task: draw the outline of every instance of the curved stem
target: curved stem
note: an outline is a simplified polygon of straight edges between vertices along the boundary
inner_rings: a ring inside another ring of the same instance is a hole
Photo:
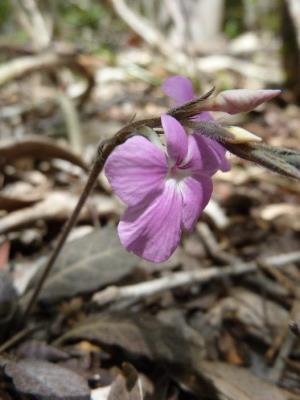
[[[77,220],[81,210],[84,205],[87,198],[93,189],[97,180],[97,178],[103,166],[103,162],[101,157],[97,157],[95,161],[89,174],[88,179],[79,199],[75,208],[72,214],[64,226],[62,230],[61,234],[45,267],[41,277],[37,285],[34,290],[27,306],[24,312],[23,318],[26,320],[37,300],[45,281],[49,274],[64,244],[71,230],[74,226]]]

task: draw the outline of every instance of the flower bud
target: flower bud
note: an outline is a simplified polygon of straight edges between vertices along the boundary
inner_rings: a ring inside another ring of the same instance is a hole
[[[254,134],[245,129],[242,128],[237,126],[228,126],[230,127],[226,127],[226,130],[230,132],[233,136],[234,137],[230,138],[230,143],[240,144],[245,143],[254,142],[258,142],[262,141],[262,139]]]
[[[213,107],[214,111],[221,111],[226,112],[230,114],[234,114],[244,112],[248,112],[252,110],[261,104],[272,99],[280,94],[282,92],[279,90],[260,90],[240,89],[235,90],[227,90],[222,92],[218,94],[214,100]]]

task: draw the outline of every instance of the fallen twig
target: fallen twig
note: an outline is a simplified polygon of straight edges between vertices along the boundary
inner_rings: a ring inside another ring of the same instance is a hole
[[[231,264],[239,262],[238,258],[225,252],[221,250],[219,245],[216,239],[207,224],[201,222],[197,224],[196,230],[204,244],[210,256],[217,262],[224,264]]]
[[[215,200],[211,199],[207,205],[205,209],[205,214],[208,215],[218,229],[221,230],[225,229],[229,224],[229,219],[225,213],[225,212],[221,207]]]
[[[7,62],[0,66],[0,86],[4,85],[13,80],[20,79],[32,73],[40,71],[51,71],[63,66],[65,66],[78,73],[79,73],[85,77],[87,81],[87,88],[81,96],[80,105],[89,97],[94,85],[94,79],[93,75],[86,66],[81,63],[80,55],[73,53],[44,52],[39,54],[21,57]]]
[[[28,33],[36,47],[40,49],[45,48],[48,46],[51,40],[52,30],[40,11],[35,1],[36,0],[23,0],[21,1],[15,0],[11,3],[13,3],[15,10],[16,15],[24,29]]]
[[[63,57],[55,53],[42,53],[37,55],[20,57],[16,59],[9,61],[4,64],[0,66],[0,86],[5,84],[12,80],[19,79],[28,74],[34,72],[41,70],[50,70],[59,66],[63,65],[67,65],[73,62],[72,57]]]
[[[152,26],[141,15],[137,15],[133,10],[129,8],[127,4],[122,0],[110,0],[111,3],[117,15],[134,31],[147,43],[156,48],[160,50],[160,52],[168,57],[174,57],[174,51],[167,42],[164,36]]]
[[[65,147],[55,144],[52,140],[34,135],[25,136],[27,137],[16,141],[16,139],[3,141],[1,142],[0,151],[0,170],[7,164],[14,161],[19,158],[34,157],[41,160],[47,159],[58,158],[65,160],[81,168],[85,171],[88,171],[88,166],[82,159],[80,156],[73,153]]]
[[[172,289],[183,286],[197,284],[207,282],[214,279],[220,279],[231,276],[242,275],[247,273],[259,271],[260,267],[255,262],[245,263],[240,263],[231,265],[224,267],[213,267],[202,270],[188,271],[172,273],[160,278],[138,284],[119,287],[109,287],[97,293],[93,297],[93,301],[100,306],[113,302],[118,302],[126,300],[135,301]],[[263,262],[274,268],[281,268],[290,263],[300,261],[300,251],[298,252],[293,252],[277,256],[265,258]]]
[[[76,154],[82,154],[83,149],[82,142],[82,137],[78,115],[76,108],[74,105],[72,100],[62,92],[57,93],[57,99],[63,113],[67,132],[71,148]]]
[[[275,343],[275,347],[272,346],[271,350],[272,350],[270,354],[272,355],[278,351],[273,367],[270,371],[269,378],[274,382],[278,383],[281,377],[286,363],[286,359],[289,355],[296,340],[296,336],[291,333],[288,323],[283,327],[283,330],[279,338]],[[290,320],[298,316],[300,311],[300,303],[298,299],[296,299],[292,308],[290,312]]]

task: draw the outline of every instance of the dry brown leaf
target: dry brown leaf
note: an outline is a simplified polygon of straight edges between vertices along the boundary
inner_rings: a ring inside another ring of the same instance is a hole
[[[142,313],[116,312],[112,313],[103,313],[92,316],[83,321],[72,329],[67,332],[60,338],[56,341],[57,345],[65,342],[84,339],[93,341],[109,348],[116,347],[131,355],[149,359],[157,362],[162,361],[174,364],[184,365],[190,368],[192,357],[199,359],[203,353],[202,342],[199,346],[185,339],[181,326],[165,324],[150,315]]]
[[[28,340],[20,345],[16,350],[16,354],[18,358],[24,358],[48,361],[52,362],[56,362],[68,359],[69,357],[68,353],[61,350],[44,342],[36,340]]]
[[[39,297],[39,301],[43,303],[54,303],[73,296],[87,293],[91,293],[106,285],[115,284],[131,272],[138,262],[138,258],[125,250],[121,245],[117,235],[115,227],[110,226],[100,229],[96,229],[92,232],[78,239],[67,243],[57,260],[49,276]],[[42,269],[41,269],[31,282],[30,288],[34,287]]]
[[[223,400],[299,400],[300,396],[295,395],[255,376],[249,370],[224,363],[218,362],[205,362],[199,362],[197,370],[200,375],[205,379],[211,382],[215,387],[218,399]],[[207,397],[211,400],[215,400],[215,397]]]
[[[133,388],[128,388],[125,378],[121,375],[119,375],[113,383],[110,390],[107,400],[143,400],[143,394],[141,385],[138,380],[134,385]]]
[[[222,359],[230,364],[234,365],[241,366],[246,364],[245,359],[242,348],[243,343],[238,343],[240,342],[234,339],[234,338],[229,332],[225,331],[219,339],[218,342],[218,348],[220,352],[222,355]]]
[[[254,336],[269,344],[271,343],[273,335],[276,335],[285,323],[286,325],[288,321],[288,313],[285,309],[274,302],[263,298],[259,295],[242,288],[236,288],[231,291],[231,295],[218,302],[205,316],[201,321],[201,325],[207,329],[209,326],[214,327],[221,326],[224,318],[236,319],[245,326],[245,328],[249,334]]]
[[[33,395],[36,400],[45,400],[49,399],[56,400],[90,400],[90,391],[86,381],[84,378],[72,371],[60,366],[44,361],[25,359],[18,361],[7,361],[5,368],[5,374],[11,378],[17,392]]]

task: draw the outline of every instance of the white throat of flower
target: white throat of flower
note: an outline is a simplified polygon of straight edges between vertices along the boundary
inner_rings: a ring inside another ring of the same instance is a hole
[[[166,177],[166,179],[167,181],[171,181],[177,184],[179,183],[186,178],[190,176],[191,176],[191,172],[188,168],[186,169],[180,167],[180,165],[177,165],[172,160],[168,159],[168,171]],[[181,165],[184,165],[183,162]]]

